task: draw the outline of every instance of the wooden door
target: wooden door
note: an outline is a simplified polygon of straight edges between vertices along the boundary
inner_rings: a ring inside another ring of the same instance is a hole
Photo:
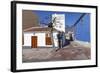
[[[37,36],[32,36],[31,39],[31,48],[37,48]]]
[[[51,37],[46,37],[46,45],[52,45]]]

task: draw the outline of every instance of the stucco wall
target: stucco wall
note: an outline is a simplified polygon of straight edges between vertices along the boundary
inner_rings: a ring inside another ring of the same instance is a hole
[[[40,33],[42,32],[38,33],[40,32],[36,33],[25,32],[24,35],[24,45],[22,46],[31,46],[31,36],[37,36],[37,46],[40,47],[52,47],[52,45],[46,45],[46,42],[45,37],[46,37],[44,32]],[[54,34],[53,32],[54,42],[56,48],[58,45],[57,40],[58,42],[57,38],[56,34],[57,35],[56,31]]]

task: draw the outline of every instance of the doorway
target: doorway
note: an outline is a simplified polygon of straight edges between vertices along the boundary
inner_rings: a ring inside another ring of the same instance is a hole
[[[37,48],[37,36],[32,36],[31,39],[31,48]]]

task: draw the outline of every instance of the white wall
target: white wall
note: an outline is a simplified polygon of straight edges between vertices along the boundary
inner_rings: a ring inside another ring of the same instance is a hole
[[[46,38],[45,40],[46,35],[45,37],[46,34],[42,32],[41,34],[41,32],[37,32],[34,34],[29,32],[25,32],[24,35],[24,45],[22,46],[31,46],[31,37],[33,36],[37,36],[37,46],[40,47],[52,47],[52,45],[46,45]],[[57,37],[57,33],[55,33],[57,32],[53,33],[54,43],[56,48],[58,45],[57,41],[58,43]]]
[[[0,39],[0,73],[13,73],[11,72],[10,71],[10,57],[11,59],[10,52],[11,54],[10,50],[11,52],[10,48],[11,50],[10,43],[10,39],[11,41],[10,36],[10,28],[11,30],[10,23],[10,1],[12,0],[1,0],[0,3],[0,20],[1,18],[0,23],[0,34],[1,32]],[[98,57],[99,63],[99,67],[97,68],[86,68],[76,69],[72,69],[56,70],[48,71],[44,71],[32,72],[34,71],[30,72],[20,72],[23,73],[100,73],[100,57]],[[99,9],[100,7],[100,0],[30,0],[33,1],[48,2],[63,3],[79,4],[83,4],[94,5],[99,5]],[[99,44],[98,53],[99,51],[98,55],[100,56],[100,46]],[[99,11],[98,20],[100,20],[100,8]],[[98,32],[98,37],[100,37],[100,32],[99,34]],[[98,43],[100,43],[100,38],[98,39],[99,41]],[[100,27],[100,25],[99,25],[98,26],[99,29]],[[100,29],[97,30],[100,31]],[[99,23],[100,24],[100,23],[99,21],[98,25]]]
[[[24,33],[24,45],[22,46],[31,46],[31,36],[33,36],[33,33]]]
[[[52,16],[52,20],[56,17],[55,23],[53,24],[55,29],[57,29],[57,30],[65,32],[65,14],[53,14]],[[58,24],[58,22],[59,22],[59,23]]]
[[[38,44],[37,42],[38,45],[37,46],[45,47],[46,46],[45,41],[45,33],[35,33],[35,35],[36,35],[38,39],[37,40]]]
[[[33,36],[37,36],[37,46],[40,47],[46,47],[45,40],[45,33],[36,32],[35,34],[29,32],[25,32],[24,35],[24,46],[31,46],[31,37]]]
[[[58,47],[58,41],[57,34],[59,33],[55,32],[54,31],[53,35],[55,47]]]

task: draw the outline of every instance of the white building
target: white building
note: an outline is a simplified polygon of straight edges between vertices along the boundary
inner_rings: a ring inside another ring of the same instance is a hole
[[[33,48],[42,47],[52,47],[53,45],[52,41],[51,32],[50,33],[51,29],[52,28],[46,27],[30,27],[32,28],[28,28],[24,30],[24,42],[23,46],[29,46]],[[58,31],[62,31],[65,32],[65,15],[63,14],[53,14],[52,17],[52,21],[55,17],[55,20],[53,24],[54,25],[53,36],[54,46],[57,47],[58,47],[58,41],[57,37]]]
[[[47,27],[43,28],[45,27],[41,28],[43,27],[36,27],[38,28],[35,27],[27,30],[24,30],[24,45],[22,46],[29,46],[33,48],[42,47],[52,47],[53,46],[52,43],[51,32],[50,31],[51,29]],[[56,47],[58,47],[58,42],[57,44],[58,41],[57,36],[57,32],[58,34],[57,30],[54,30],[53,33],[53,38],[55,46]]]
[[[53,25],[56,30],[65,32],[65,15],[63,14],[53,14],[52,16],[52,20],[56,19],[55,20],[53,23],[55,23]]]

